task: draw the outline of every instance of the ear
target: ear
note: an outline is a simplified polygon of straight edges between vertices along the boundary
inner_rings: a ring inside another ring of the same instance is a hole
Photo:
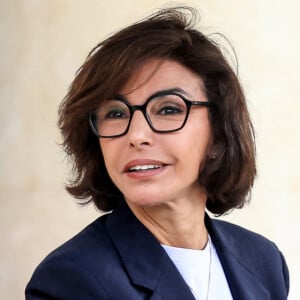
[[[225,146],[223,143],[218,143],[210,146],[207,155],[208,159],[213,160],[220,157],[224,155],[226,147]]]
[[[217,156],[217,153],[214,151],[209,151],[207,155],[207,156],[209,160],[215,160]]]

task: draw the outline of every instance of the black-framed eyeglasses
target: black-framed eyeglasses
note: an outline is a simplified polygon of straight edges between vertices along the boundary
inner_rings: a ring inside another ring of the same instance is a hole
[[[148,98],[146,102],[142,105],[130,105],[126,99],[120,96],[102,102],[99,106],[97,110],[89,115],[89,123],[93,132],[97,137],[106,138],[118,137],[126,134],[128,131],[135,111],[140,110],[143,114],[148,124],[153,131],[159,133],[167,133],[177,131],[184,127],[188,118],[192,106],[197,106],[210,107],[211,103],[207,101],[192,101],[185,98],[184,96],[177,92],[171,91],[165,91],[156,93]]]

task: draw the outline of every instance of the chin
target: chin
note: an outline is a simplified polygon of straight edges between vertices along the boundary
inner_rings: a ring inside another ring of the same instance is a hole
[[[134,195],[131,197],[125,197],[126,202],[130,205],[138,206],[151,207],[159,205],[163,203],[164,202],[161,198],[161,196],[150,194],[145,195],[145,193],[141,194],[143,195]]]

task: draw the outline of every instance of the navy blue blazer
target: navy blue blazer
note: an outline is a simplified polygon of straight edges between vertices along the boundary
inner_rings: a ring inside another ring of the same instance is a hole
[[[139,300],[144,299],[159,300],[193,300],[194,298],[189,288],[164,250],[154,237],[136,218],[125,203],[111,213],[99,218],[74,237],[47,256],[37,268],[26,288],[26,300],[46,299],[83,300],[97,299],[109,300]],[[225,273],[233,298],[240,300],[282,300],[287,299],[289,287],[289,278],[288,271],[284,258],[273,243],[259,235],[227,222],[211,219],[206,215],[206,225],[217,252]]]

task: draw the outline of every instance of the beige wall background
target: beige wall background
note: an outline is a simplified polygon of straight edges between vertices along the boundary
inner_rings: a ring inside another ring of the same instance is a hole
[[[47,253],[69,238],[99,215],[93,206],[80,208],[63,189],[68,173],[67,165],[63,153],[58,144],[61,140],[56,126],[58,105],[65,94],[75,72],[93,46],[114,31],[146,15],[155,8],[165,5],[166,1],[154,0],[129,0],[125,1],[109,0],[76,1],[72,0],[0,0],[0,86],[0,162],[0,195],[1,199],[0,222],[1,245],[0,250],[0,293],[2,299],[22,299],[24,287],[35,267]],[[239,58],[240,76],[244,86],[256,130],[259,174],[252,195],[252,202],[242,210],[236,211],[225,218],[262,234],[275,241],[285,255],[290,269],[291,281],[290,299],[300,299],[299,275],[300,271],[300,221],[299,216],[300,204],[300,157],[299,120],[300,102],[299,81],[300,41],[299,36],[300,20],[298,16],[300,6],[296,0],[200,0],[180,2],[192,5],[198,9],[202,17],[200,28],[206,32],[223,32],[234,46]]]

